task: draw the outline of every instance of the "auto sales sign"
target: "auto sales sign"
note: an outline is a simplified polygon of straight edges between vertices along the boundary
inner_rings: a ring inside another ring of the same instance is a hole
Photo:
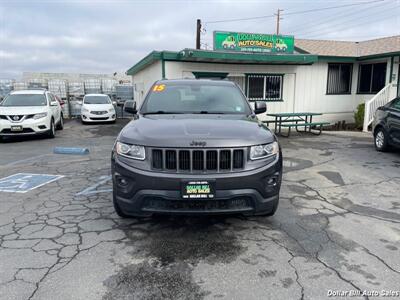
[[[273,53],[293,53],[294,49],[294,37],[290,36],[266,34],[248,33],[232,32],[214,31],[214,50],[225,51],[259,52],[266,53],[264,52]]]

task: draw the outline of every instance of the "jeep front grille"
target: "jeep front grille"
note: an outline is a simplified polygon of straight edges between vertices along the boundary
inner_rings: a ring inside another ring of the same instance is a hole
[[[164,171],[180,172],[197,173],[201,173],[205,172],[209,173],[230,172],[243,169],[245,162],[245,157],[246,149],[239,149],[235,148],[229,149],[167,149],[151,148],[151,165],[153,169]]]

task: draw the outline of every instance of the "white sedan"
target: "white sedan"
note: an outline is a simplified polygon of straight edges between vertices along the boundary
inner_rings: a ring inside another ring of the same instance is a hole
[[[82,123],[91,122],[115,122],[116,118],[116,112],[112,102],[108,95],[100,94],[85,94],[82,104],[81,111],[81,119]]]
[[[49,138],[54,138],[56,129],[63,129],[64,124],[62,110],[60,105],[53,94],[44,90],[22,90],[11,92],[0,104],[0,138],[9,136],[24,135],[46,134]]]

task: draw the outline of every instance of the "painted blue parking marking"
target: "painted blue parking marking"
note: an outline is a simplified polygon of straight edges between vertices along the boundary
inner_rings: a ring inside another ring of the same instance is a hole
[[[29,191],[37,188],[49,183],[57,180],[65,176],[60,175],[38,174],[28,173],[19,173],[0,179],[0,192],[6,192],[25,193]]]
[[[100,193],[108,193],[112,192],[112,189],[99,189],[97,188],[105,184],[112,179],[112,177],[107,175],[106,175],[104,176],[99,177],[99,181],[95,184],[91,186],[76,194],[76,196],[86,196],[95,194]]]

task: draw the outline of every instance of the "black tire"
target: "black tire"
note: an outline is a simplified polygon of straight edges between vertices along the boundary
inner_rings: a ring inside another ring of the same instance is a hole
[[[375,149],[380,152],[386,152],[388,149],[388,136],[385,130],[381,127],[380,127],[376,129],[374,133],[374,139]]]
[[[64,121],[63,114],[60,115],[60,120],[58,124],[57,125],[56,129],[59,130],[63,130],[64,126]]]
[[[49,138],[54,138],[55,136],[55,128],[54,119],[51,119],[50,128],[47,135],[48,135]]]
[[[116,214],[121,218],[130,218],[132,217],[124,213],[118,204],[116,198],[116,194],[114,186],[113,187],[113,204]]]

